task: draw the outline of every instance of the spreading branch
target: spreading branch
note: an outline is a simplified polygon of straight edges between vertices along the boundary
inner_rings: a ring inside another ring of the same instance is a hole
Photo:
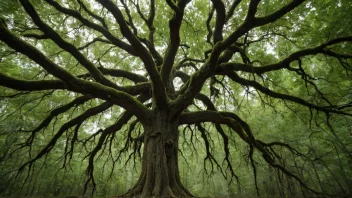
[[[96,97],[106,100],[110,101],[115,104],[119,105],[124,108],[134,113],[138,117],[143,120],[148,119],[148,111],[143,105],[128,94],[124,92],[93,82],[85,80],[79,79],[74,76],[66,70],[58,66],[38,50],[32,46],[13,35],[6,27],[2,20],[0,22],[0,39],[4,42],[10,47],[27,56],[38,64],[50,73],[56,77],[67,83],[67,89],[78,92],[84,94],[90,94]]]

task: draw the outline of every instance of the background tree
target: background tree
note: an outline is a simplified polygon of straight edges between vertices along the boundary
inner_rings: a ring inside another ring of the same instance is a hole
[[[259,0],[210,1],[182,0],[173,1],[103,0],[92,1],[84,0],[21,0],[1,2],[0,41],[1,65],[0,82],[1,88],[2,156],[0,161],[6,169],[2,176],[8,180],[22,178],[24,183],[30,182],[34,174],[40,172],[52,157],[59,159],[63,169],[69,168],[74,158],[85,159],[87,179],[84,190],[95,190],[97,182],[95,172],[97,167],[111,170],[110,175],[125,155],[127,161],[142,160],[139,180],[124,196],[193,196],[180,180],[179,156],[186,159],[195,153],[202,152],[204,171],[211,174],[216,170],[230,183],[237,183],[241,190],[240,175],[235,164],[241,163],[237,158],[244,158],[250,168],[256,193],[260,195],[262,188],[280,191],[270,193],[283,196],[288,192],[295,195],[328,194],[351,194],[351,168],[351,149],[352,81],[350,77],[352,52],[352,20],[348,15],[352,9],[352,3],[347,0],[336,1],[304,0],[279,1]],[[265,163],[268,168],[266,174],[259,173]],[[334,170],[340,174],[333,182],[328,181],[334,176]],[[12,161],[17,165],[16,169],[5,163]],[[106,158],[105,163],[98,163],[103,154]],[[81,158],[76,154],[84,152]],[[199,140],[203,147],[196,145]],[[61,179],[54,176],[57,183]],[[276,180],[279,188],[274,187]]]

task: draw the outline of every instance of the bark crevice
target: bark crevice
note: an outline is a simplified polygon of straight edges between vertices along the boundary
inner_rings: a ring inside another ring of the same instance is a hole
[[[175,121],[171,121],[166,118],[165,114],[157,114],[151,123],[144,127],[146,135],[144,139],[144,148],[142,162],[142,172],[136,184],[125,194],[121,197],[193,197],[193,195],[182,185],[178,169],[178,133],[177,128],[179,124]]]

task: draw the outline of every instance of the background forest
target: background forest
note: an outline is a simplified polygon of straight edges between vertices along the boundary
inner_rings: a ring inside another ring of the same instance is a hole
[[[252,134],[259,143],[266,142],[268,151],[287,172],[268,163],[265,154],[255,149],[238,135],[228,125],[221,123],[223,133],[218,132],[220,124],[209,122],[179,125],[178,155],[179,171],[182,183],[195,197],[294,197],[329,196],[352,197],[352,32],[352,0],[311,0],[304,3],[271,23],[253,28],[238,39],[239,51],[233,52],[229,61],[240,62],[251,68],[257,69],[292,57],[295,52],[303,53],[333,39],[344,38],[316,53],[302,55],[288,63],[288,67],[271,70],[267,73],[256,73],[240,67],[234,70],[243,81],[234,82],[232,78],[220,72],[206,80],[200,92],[205,97],[195,99],[183,112],[205,111],[210,109],[204,98],[208,99],[218,111],[232,111],[249,125]],[[10,29],[13,34],[34,46],[47,57],[77,77],[90,82],[94,81],[75,58],[62,47],[52,42],[38,24],[33,23],[18,1],[2,0],[0,4],[0,17],[2,25],[0,49],[0,196],[57,196],[90,194],[99,197],[120,195],[132,188],[137,182],[142,169],[144,127],[137,117],[133,116],[118,131],[101,142],[102,131],[122,118],[125,109],[117,105],[106,105],[104,98],[93,97],[77,92],[63,89],[27,90],[23,88],[30,80],[57,80],[51,74],[15,49],[9,47],[4,32]],[[98,31],[85,27],[85,23],[53,6],[52,2],[57,2],[64,7],[79,11],[83,16],[100,25],[109,27],[111,32],[120,29],[111,15],[96,2],[85,0],[70,1],[66,0],[51,1],[31,0],[32,4],[43,19],[57,31],[59,35],[76,46],[80,53],[100,68],[125,70],[151,81],[141,61],[112,44]],[[175,56],[175,77],[172,82],[176,90],[180,90],[190,77],[184,74],[192,75],[202,68],[217,40],[212,38],[218,29],[216,1],[205,1],[193,0],[186,6],[184,20],[180,31],[181,43]],[[149,5],[141,0],[114,1],[122,10],[129,28],[145,39],[154,31],[141,16],[149,12]],[[173,16],[172,7],[160,0],[155,0],[157,11],[154,21],[155,29],[155,49],[164,57],[170,33],[167,17]],[[223,0],[223,4],[227,11],[232,9],[233,20],[227,20],[223,28],[224,37],[245,23],[251,1],[247,0]],[[267,16],[296,0],[261,0],[255,16]],[[144,90],[146,81],[135,82],[124,76],[108,76],[109,80],[122,87]],[[70,121],[80,117],[88,111],[92,113],[76,125],[70,125]],[[280,98],[266,93],[266,89],[295,97]],[[150,97],[142,103],[149,109],[153,109],[154,101]],[[46,147],[61,130],[65,130],[52,147]],[[127,43],[124,33],[116,32],[112,35]],[[101,14],[106,22],[101,22],[95,14]],[[95,107],[104,107],[101,111],[94,113]],[[94,159],[94,172],[91,166],[90,159]],[[266,88],[258,89],[257,83]],[[183,2],[168,0],[167,2]],[[34,159],[35,163],[27,163]]]
[[[304,112],[300,107],[293,106],[289,108],[282,104],[272,106],[263,104],[248,96],[243,102],[242,116],[253,123],[253,130],[255,134],[266,140],[275,139],[279,136],[281,141],[287,142],[296,147],[305,155],[296,157],[286,150],[280,148],[279,151],[289,169],[295,171],[302,176],[310,187],[324,192],[348,196],[352,189],[351,148],[352,123],[350,118],[332,119],[333,132],[325,123],[325,117],[315,117],[312,124],[307,123],[311,119],[309,111]],[[67,167],[63,167],[62,162],[65,141],[63,140],[46,158],[41,160],[32,168],[32,172],[28,176],[26,171],[14,180],[10,180],[18,175],[14,168],[26,161],[27,151],[17,152],[7,158],[19,137],[15,135],[1,135],[1,143],[3,154],[1,161],[1,172],[2,176],[1,185],[1,195],[8,195],[79,195],[83,193],[84,185],[87,179],[85,172],[87,163],[85,157],[89,151],[89,146],[80,146]],[[205,155],[203,142],[199,134],[192,138],[185,132],[181,137],[180,157],[181,177],[184,184],[197,196],[216,196],[233,197],[237,196],[250,197],[257,195],[254,185],[254,178],[248,159],[248,154],[245,149],[246,145],[235,139],[232,140],[231,149],[232,157],[240,182],[226,180],[216,166],[212,171],[211,164],[204,162]],[[95,175],[98,181],[96,196],[117,195],[125,192],[137,181],[140,170],[140,158],[131,157],[132,151],[128,151],[118,163],[109,161],[110,156],[102,152],[97,159]],[[290,178],[265,164],[260,156],[256,156],[258,184],[260,195],[272,197],[294,197],[303,194],[306,190],[298,185]],[[1,125],[3,131],[14,130],[22,124],[22,120],[35,119],[36,114],[31,114],[35,117],[25,116],[18,120],[18,124],[6,125]],[[222,159],[221,151],[214,146],[222,143],[217,135],[213,135],[210,140],[217,158]],[[125,145],[122,143],[113,148],[117,153],[123,150]],[[207,130],[211,134],[214,126],[206,125]],[[40,146],[44,143],[39,141],[34,144]],[[97,140],[93,138],[89,144],[93,144]],[[14,107],[23,103],[21,99]],[[195,129],[187,129],[195,133]],[[42,141],[46,138],[47,134],[45,134]],[[128,131],[127,127],[122,131]],[[91,135],[87,131],[87,136]]]

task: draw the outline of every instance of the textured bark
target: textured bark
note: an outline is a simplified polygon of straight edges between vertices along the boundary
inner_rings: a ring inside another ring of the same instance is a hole
[[[129,197],[133,196],[142,197],[191,197],[192,195],[182,184],[180,178],[178,166],[178,130],[177,132],[178,121],[169,119],[166,113],[157,113],[156,116],[151,118],[151,122],[144,126],[145,130],[143,159],[142,171],[137,184],[121,197]]]

